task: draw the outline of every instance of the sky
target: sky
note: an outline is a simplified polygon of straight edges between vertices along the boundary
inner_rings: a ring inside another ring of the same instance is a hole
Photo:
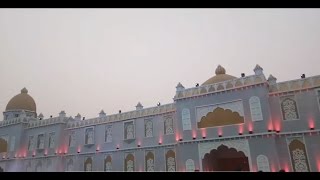
[[[277,78],[278,82],[297,79],[304,73],[308,76],[319,75],[320,55],[320,9],[0,9],[0,110],[4,111],[7,104],[12,97],[20,93],[21,88],[26,87],[36,103],[38,115],[41,111],[47,119],[50,115],[57,116],[62,109],[72,118],[78,113],[87,118],[97,117],[102,109],[108,114],[135,110],[136,103],[141,102],[144,107],[156,106],[158,102],[162,104],[172,103],[178,81],[186,88],[194,87],[196,83],[201,84],[214,75],[216,67],[220,64],[226,69],[226,73],[238,77],[243,73],[247,75],[254,74],[253,69],[257,63],[263,68],[266,78],[271,74]]]

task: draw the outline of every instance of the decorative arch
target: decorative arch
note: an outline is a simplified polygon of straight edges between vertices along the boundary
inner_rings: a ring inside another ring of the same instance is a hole
[[[7,140],[3,137],[0,137],[0,153],[7,152],[8,146]]]
[[[294,120],[299,119],[299,117],[297,105],[296,101],[295,101],[293,96],[289,97],[284,97],[281,103],[281,107],[283,118],[283,120]]]
[[[249,102],[251,114],[252,121],[262,121],[263,119],[263,117],[261,107],[260,98],[256,96],[252,96],[251,98],[250,96]]]
[[[84,163],[84,171],[92,171],[93,162],[92,157],[87,157]]]
[[[183,110],[182,108],[181,118],[182,116],[182,124],[183,130],[192,130],[191,124],[190,111],[188,108],[184,108]]]
[[[185,164],[186,166],[186,171],[190,172],[194,172],[195,170],[195,165],[193,160],[192,159],[188,159]]]
[[[290,154],[290,157],[293,169],[296,172],[310,172],[310,170],[308,158],[306,149],[303,137],[296,137],[292,138],[287,138],[287,141]]]
[[[175,153],[173,149],[169,150],[168,150],[165,156],[166,158],[166,171],[171,172],[177,171],[176,170],[176,158]]]
[[[104,169],[107,173],[108,172],[112,171],[112,159],[111,155],[107,155],[104,160]]]
[[[41,160],[38,160],[38,161],[35,168],[35,172],[41,172],[42,170],[42,164]]]
[[[69,160],[68,158],[67,165],[67,171],[73,171],[74,169],[74,163],[72,158],[70,158]]]
[[[134,155],[132,153],[128,153],[127,155],[126,153],[125,164],[125,171],[129,172],[133,172],[135,169],[135,162],[134,164],[135,160]]]
[[[154,160],[155,158],[154,153],[153,151],[149,151],[146,153],[145,160],[145,170],[148,172],[154,172]]]
[[[269,172],[270,172],[270,168],[269,161],[267,157],[267,156],[261,154],[257,156],[257,161],[258,171]]]
[[[205,171],[248,171],[250,170],[249,165],[249,161],[247,156],[245,156],[244,152],[240,151],[238,151],[234,148],[228,148],[230,147],[224,145],[220,145],[217,149],[213,149],[208,153],[205,154],[203,159],[202,160],[202,165]]]

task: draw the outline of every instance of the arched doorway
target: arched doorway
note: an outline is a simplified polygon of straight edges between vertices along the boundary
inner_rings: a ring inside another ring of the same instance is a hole
[[[230,148],[224,145],[220,145],[217,149],[213,149],[209,152],[211,153],[206,153],[203,158],[202,161],[203,170],[206,171],[248,171],[250,170],[249,166],[249,162],[248,158],[242,151],[238,151],[234,148]]]

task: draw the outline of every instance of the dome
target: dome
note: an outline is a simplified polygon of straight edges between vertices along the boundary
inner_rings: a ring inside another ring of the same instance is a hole
[[[6,111],[15,110],[24,110],[36,112],[36,104],[33,98],[28,94],[28,90],[25,88],[24,87],[21,91],[21,93],[13,97],[8,103],[6,107]]]
[[[202,85],[207,85],[216,83],[225,81],[229,80],[236,79],[236,77],[226,74],[226,70],[221,66],[219,64],[215,71],[216,75],[212,77],[203,83]]]

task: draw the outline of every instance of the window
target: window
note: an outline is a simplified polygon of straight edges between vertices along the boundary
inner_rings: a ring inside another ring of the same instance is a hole
[[[145,120],[145,137],[153,137],[153,123],[151,119],[147,120]]]
[[[84,171],[92,171],[92,167],[93,163],[92,157],[87,157],[85,158],[84,167]]]
[[[105,131],[105,142],[112,142],[112,125],[107,125]]]
[[[49,148],[54,148],[55,146],[55,132],[51,132],[49,135]]]
[[[94,128],[92,127],[85,129],[85,144],[87,145],[94,144]]]
[[[105,158],[104,163],[104,169],[107,173],[108,172],[112,171],[112,159],[111,155],[107,155]]]
[[[69,147],[74,147],[76,145],[75,132],[76,131],[72,131],[69,136]]]
[[[319,110],[320,112],[320,89],[315,90],[317,91],[316,95],[317,93],[317,98]]]
[[[37,149],[44,149],[44,134],[40,134],[38,135],[37,144]]]
[[[150,172],[154,172],[154,151],[146,151],[145,160],[145,171]]]
[[[134,121],[127,121],[129,122],[125,122],[124,125],[124,139],[134,139],[135,137],[135,130]]]
[[[175,157],[175,153],[173,149],[172,150],[168,150],[166,154],[166,171],[171,172],[177,171],[176,170],[176,166]]]
[[[173,124],[173,119],[170,115],[169,117],[165,117],[164,124],[164,128],[165,128],[164,130],[165,134],[172,134],[174,133]]]
[[[11,136],[10,142],[10,146],[9,150],[12,151],[14,151],[15,147],[15,136]]]
[[[30,151],[34,149],[34,136],[29,136],[28,147],[29,152]]]
[[[129,172],[133,172],[135,169],[135,165],[134,160],[135,162],[134,155],[133,153],[126,153],[125,156],[125,171]]]
[[[268,158],[264,155],[260,155],[258,156],[257,157],[257,162],[259,172],[260,170],[264,172],[270,172],[270,168]]]
[[[263,116],[262,114],[260,101],[259,97],[255,96],[251,96],[253,97],[250,97],[249,102],[251,114],[252,121],[261,121],[263,120]]]
[[[186,108],[185,108],[182,110],[182,124],[183,130],[189,130],[193,129],[191,127],[190,110]]]
[[[195,165],[193,160],[192,159],[188,159],[185,164],[186,164],[186,171],[189,172],[194,172],[195,170]]]
[[[294,98],[294,96],[286,96],[281,98],[281,108],[283,116],[283,120],[295,120],[299,119],[298,108],[297,109],[297,104]]]

